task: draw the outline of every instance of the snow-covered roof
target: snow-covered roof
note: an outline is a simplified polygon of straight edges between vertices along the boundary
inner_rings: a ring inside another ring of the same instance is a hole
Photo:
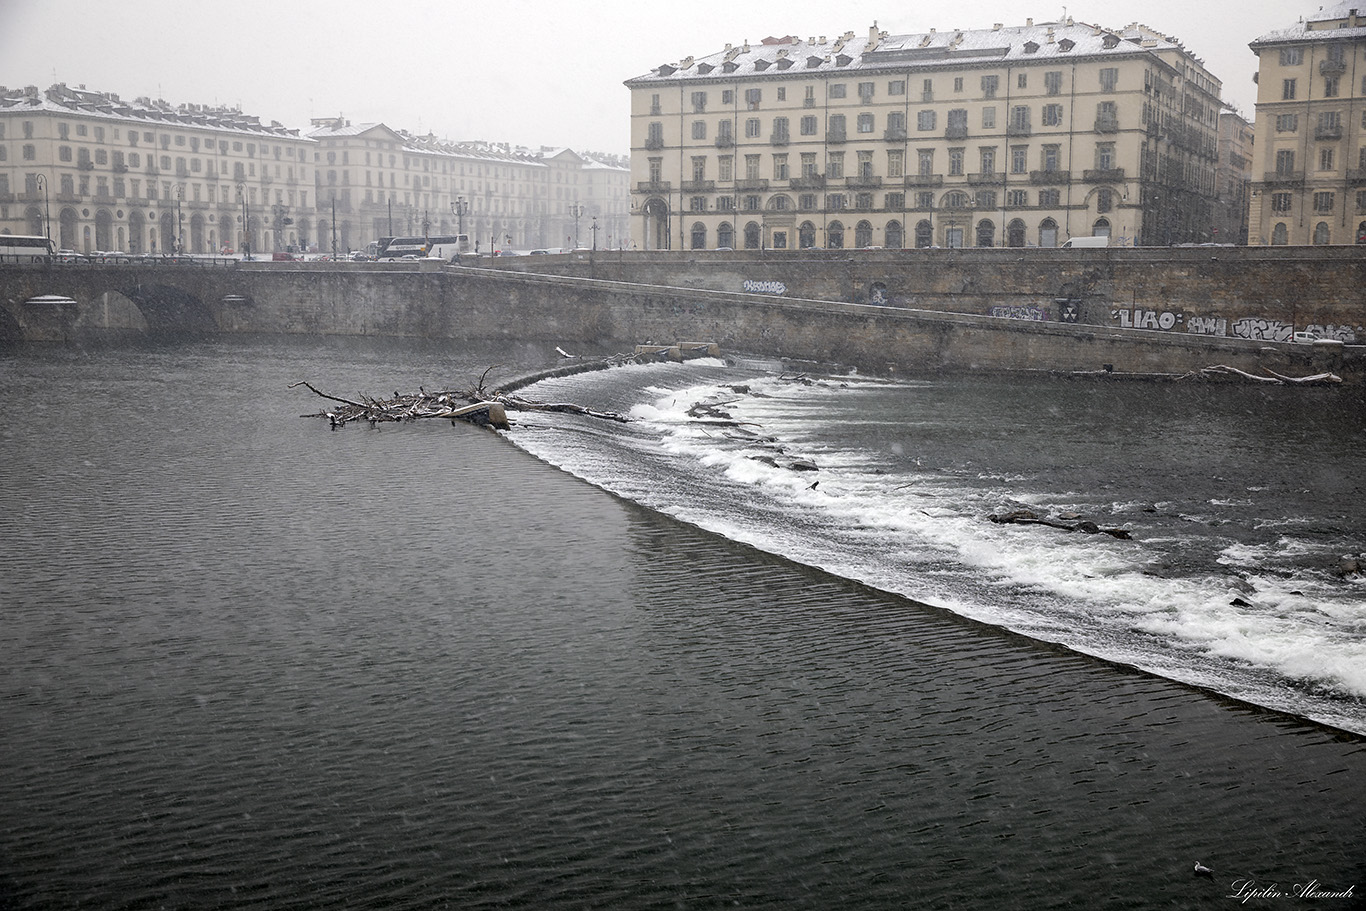
[[[1250,46],[1255,50],[1262,45],[1324,40],[1330,37],[1336,39],[1358,39],[1366,36],[1366,0],[1344,0],[1336,4],[1323,7],[1288,28],[1273,31],[1256,39]],[[1354,20],[1361,24],[1351,25]],[[1323,34],[1331,30],[1331,35]]]
[[[173,105],[163,100],[140,97],[131,102],[121,99],[118,95],[87,90],[84,86],[71,87],[62,82],[43,90],[30,86],[20,89],[0,88],[0,113],[19,111],[62,114],[121,122],[131,122],[189,129],[199,128],[216,132],[234,132],[262,138],[301,140],[297,130],[287,128],[275,120],[268,125],[261,123],[258,116],[244,114],[239,108],[194,104]]]
[[[999,25],[989,29],[951,30],[893,36],[874,27],[864,36],[849,32],[837,38],[814,38],[803,41],[793,36],[766,39],[757,44],[744,43],[707,56],[662,65],[646,74],[627,81],[625,85],[637,87],[656,82],[727,80],[745,76],[807,73],[824,74],[922,66],[937,68],[977,63],[1070,60],[1086,57],[1122,57],[1175,49],[1187,53],[1177,40],[1136,24],[1117,30],[1068,20],[1010,27]]]

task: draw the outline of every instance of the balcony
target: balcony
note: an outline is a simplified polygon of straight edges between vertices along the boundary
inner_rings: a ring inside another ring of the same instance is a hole
[[[1344,60],[1337,60],[1329,58],[1319,62],[1319,71],[1321,75],[1328,77],[1339,76],[1346,71],[1346,65]]]
[[[792,190],[821,190],[825,188],[826,184],[826,178],[821,175],[809,175],[805,176],[791,178],[789,185]]]
[[[651,136],[646,139],[644,145],[645,150],[650,151],[662,150],[664,147],[664,142],[662,137]]]
[[[1346,180],[1349,185],[1366,185],[1366,169],[1347,169],[1346,174]]]
[[[790,142],[790,136],[788,132],[776,133],[776,132],[770,135],[769,143],[774,146],[787,146]]]
[[[879,176],[866,175],[868,176],[853,176],[846,178],[846,186],[858,189],[874,189],[883,187],[883,178]]]
[[[1095,121],[1094,131],[1098,133],[1116,133],[1119,131],[1118,120],[1116,116],[1098,116]]]
[[[1304,171],[1279,171],[1277,172],[1265,172],[1264,177],[1264,183],[1269,187],[1289,187],[1302,185],[1304,181]]]
[[[1340,140],[1344,134],[1342,128],[1339,123],[1338,125],[1322,125],[1316,126],[1314,137],[1316,141],[1331,141]]]
[[[944,175],[909,175],[904,178],[904,186],[908,188],[933,188],[942,187],[944,182]]]
[[[945,130],[945,138],[949,140],[959,140],[966,139],[969,135],[968,126],[955,124],[947,126]]]
[[[717,135],[715,142],[715,146],[718,148],[734,148],[735,142],[733,135],[727,134]]]
[[[892,142],[905,142],[908,138],[907,130],[904,128],[890,128],[884,131],[884,140]]]
[[[681,181],[681,188],[682,192],[690,192],[694,193],[703,192],[715,192],[715,181],[711,180],[691,180],[691,181]]]
[[[846,132],[842,130],[832,130],[827,133],[826,140],[829,143],[844,143],[847,139]]]
[[[1032,129],[1030,124],[1026,123],[1012,123],[1007,126],[1007,136],[1014,137],[1027,137],[1032,135]]]
[[[1110,183],[1123,182],[1125,178],[1125,171],[1121,168],[1112,168],[1108,169],[1089,169],[1083,171],[1083,180],[1088,183]]]
[[[116,203],[116,199],[112,195],[96,193],[92,198],[92,203],[96,205],[113,205]]]
[[[967,175],[967,183],[970,185],[985,185],[990,186],[1003,185],[1005,181],[1005,176],[1004,172],[984,172],[982,173],[971,173]]]
[[[671,192],[672,183],[668,181],[656,180],[658,181],[650,181],[638,182],[636,192],[642,194],[667,194]]]
[[[1044,170],[1030,172],[1030,184],[1048,186],[1069,184],[1071,179],[1070,170]]]
[[[753,179],[744,179],[735,181],[735,187],[737,191],[768,191],[769,183],[768,179],[755,178]]]

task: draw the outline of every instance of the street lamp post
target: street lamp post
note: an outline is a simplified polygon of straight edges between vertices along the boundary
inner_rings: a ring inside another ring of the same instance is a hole
[[[458,197],[451,205],[452,214],[456,215],[458,222],[457,233],[463,234],[463,218],[469,211],[469,202],[463,197]]]
[[[575,204],[570,206],[570,212],[574,219],[575,228],[574,237],[574,245],[576,249],[580,246],[579,237],[579,218],[586,212],[582,205]]]
[[[288,207],[281,204],[273,204],[272,209],[272,219],[275,234],[274,243],[274,252],[281,252],[284,248],[282,241],[285,226],[292,224],[292,219],[287,217]]]
[[[49,199],[48,182],[45,174],[38,173],[35,178],[36,185],[41,187],[44,195],[44,233],[46,237],[51,238],[50,223],[50,208]]]
[[[424,209],[422,224],[424,235],[424,249],[430,249],[430,239],[429,235],[430,229],[430,223],[428,210]]]
[[[599,229],[597,218],[593,217],[591,225],[591,230],[593,238],[592,245],[593,252],[597,250],[597,233]]]
[[[242,250],[244,259],[251,260],[247,196],[246,187],[244,183],[237,183],[237,191],[242,204]]]
[[[181,205],[184,193],[184,183],[179,183],[175,185],[176,195],[176,206],[177,232],[174,252],[178,255],[183,252],[183,219]]]

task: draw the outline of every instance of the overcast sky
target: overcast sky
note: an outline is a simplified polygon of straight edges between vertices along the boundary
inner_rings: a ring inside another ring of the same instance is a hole
[[[1043,21],[1064,17],[1117,29],[1136,20],[1179,40],[1223,82],[1223,97],[1251,120],[1254,113],[1256,59],[1247,44],[1320,8],[1322,0],[1154,0],[1033,5],[1005,0],[962,0],[951,7],[900,0],[664,0],[495,0],[491,2],[328,0],[322,3],[256,0],[153,2],[134,0],[0,0],[0,86],[48,85],[58,81],[132,98],[148,95],[174,103],[226,104],[306,132],[311,118],[342,115],[354,123],[374,121],[454,140],[481,139],[531,146],[559,146],[623,154],[629,153],[628,94],[622,83],[663,63],[714,53],[729,43],[757,42],[767,36],[865,34],[872,23],[894,34]]]

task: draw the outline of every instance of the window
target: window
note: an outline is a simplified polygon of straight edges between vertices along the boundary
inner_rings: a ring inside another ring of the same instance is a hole
[[[776,180],[789,180],[789,175],[788,154],[775,154],[773,157],[773,178]]]
[[[1109,67],[1100,69],[1099,75],[1101,91],[1106,92],[1112,92],[1116,91],[1119,72],[1117,68]]]
[[[1116,154],[1116,145],[1112,142],[1105,142],[1096,144],[1096,169],[1107,171],[1115,168]]]
[[[976,208],[989,210],[997,208],[996,201],[996,192],[991,190],[980,190],[976,193],[975,202]]]
[[[733,180],[733,156],[726,155],[718,158],[718,179],[723,182],[729,182]]]
[[[964,172],[964,149],[960,147],[948,149],[949,161],[948,175],[952,176],[961,176]]]
[[[745,134],[746,138],[758,138],[761,134],[761,126],[759,118],[748,118],[745,122]]]
[[[1027,173],[1028,169],[1028,146],[1012,146],[1010,151],[1011,155],[1011,174],[1020,174]]]
[[[884,208],[890,210],[898,210],[904,208],[905,204],[905,194],[900,192],[894,192],[885,194],[884,203]]]
[[[798,200],[799,209],[808,210],[812,210],[817,208],[817,197],[813,194],[802,194]]]
[[[874,130],[874,114],[865,112],[858,115],[857,120],[857,131],[861,134],[871,134]]]
[[[995,129],[996,125],[996,106],[987,106],[982,109],[982,125],[983,129],[990,130]]]
[[[758,211],[761,207],[761,197],[757,195],[748,195],[744,197],[744,206],[746,211]]]
[[[722,105],[732,105],[734,102],[734,90],[722,90]],[[657,105],[657,100],[658,96],[655,96]]]
[[[846,120],[845,115],[841,114],[831,115],[829,122],[828,135],[830,139],[844,139],[846,134]]]
[[[1060,205],[1060,190],[1056,189],[1043,189],[1039,191],[1039,207],[1056,207]]]
[[[648,160],[649,183],[659,183],[662,179],[662,158],[653,157]]]
[[[70,146],[60,146],[58,150],[58,157],[61,162],[72,162],[72,151]]]
[[[866,210],[873,208],[873,193],[861,192],[856,194],[855,199],[855,208]]]
[[[923,80],[922,87],[922,101],[930,101],[933,97],[933,80],[928,78]]]
[[[1280,65],[1285,66],[1296,66],[1302,64],[1303,60],[1303,48],[1282,48],[1279,53],[1280,61]]]
[[[1056,126],[1061,125],[1063,114],[1063,106],[1060,104],[1048,104],[1043,106],[1041,123],[1045,126]]]
[[[893,80],[888,83],[888,94],[894,96],[904,96],[906,93],[906,80]]]
[[[707,199],[703,196],[694,196],[690,198],[690,211],[695,212],[705,212],[707,209]]]
[[[1028,205],[1028,191],[1024,190],[1012,190],[1007,193],[1007,205],[1011,207],[1024,207]]]
[[[1017,77],[1017,88],[1022,89],[1027,88],[1027,77],[1029,75],[1025,72],[1020,72]]]
[[[1111,189],[1107,188],[1099,188],[1096,195],[1098,213],[1107,213],[1111,211],[1113,204],[1113,193]]]
[[[1272,211],[1279,213],[1287,213],[1291,211],[1292,206],[1293,194],[1288,192],[1278,192],[1272,194]]]
[[[801,155],[801,176],[804,178],[812,178],[818,176],[816,161],[816,154],[813,152],[803,152]]]
[[[887,154],[887,177],[895,179],[901,179],[904,175],[904,152],[899,149],[895,150],[889,150]]]
[[[995,75],[985,75],[981,77],[981,89],[983,97],[988,98],[995,98],[999,88],[999,76]]]
[[[1291,78],[1283,80],[1282,100],[1293,100],[1296,96],[1296,79]]]
[[[778,87],[776,90],[777,101],[786,101],[786,87]]]
[[[746,180],[756,180],[760,179],[760,164],[761,156],[756,154],[745,155],[745,166]]]
[[[1296,132],[1298,128],[1298,115],[1294,114],[1282,114],[1276,116],[1276,132]]]
[[[842,99],[846,97],[846,86],[843,84],[833,84],[829,86],[828,94],[830,98],[837,99]]]
[[[806,115],[801,118],[800,125],[800,131],[801,135],[816,135],[818,128],[818,118],[814,115]]]
[[[922,177],[930,177],[934,174],[933,166],[934,150],[930,149],[918,149],[918,175]]]
[[[1321,147],[1319,153],[1319,170],[1330,171],[1334,169],[1334,148],[1330,147]]]
[[[662,148],[663,144],[663,128],[662,123],[656,122],[650,122],[647,127],[646,149],[655,149]]]
[[[980,160],[980,173],[984,175],[990,175],[994,174],[996,169],[995,164],[996,147],[984,147],[979,150]]]
[[[1045,90],[1047,95],[1056,95],[1061,94],[1063,71],[1049,71],[1044,74]]]
[[[1333,211],[1335,202],[1335,193],[1331,191],[1322,191],[1313,193],[1313,205],[1315,213],[1330,213]]]
[[[717,207],[718,211],[734,211],[735,207],[735,201],[733,196],[720,196],[717,200]],[[724,246],[729,244],[721,244]]]
[[[1295,154],[1294,150],[1278,150],[1276,153],[1276,174],[1282,176],[1287,176],[1294,173]]]
[[[960,138],[967,135],[968,127],[968,113],[966,109],[953,109],[947,112],[946,123],[946,129],[950,138]]]
[[[1335,76],[1327,76],[1324,80],[1324,97],[1337,97],[1339,94],[1339,77]]]
[[[700,182],[706,179],[705,175],[707,160],[707,156],[694,156],[691,158],[692,170],[692,180],[695,182]]]
[[[844,152],[833,152],[829,154],[827,162],[826,177],[834,179],[842,178],[844,175]]]
[[[704,91],[696,91],[691,93],[691,101],[694,113],[704,113],[707,101],[707,93]]]
[[[1029,133],[1031,120],[1029,107],[1021,105],[1012,107],[1009,127],[1010,131],[1020,134],[1025,134]]]
[[[861,178],[869,178],[873,176],[873,167],[872,160],[873,152],[868,150],[861,150],[857,152],[858,161],[857,166],[857,176]]]
[[[691,136],[693,140],[705,140],[707,137],[707,125],[705,121],[700,120],[692,122]]]
[[[958,93],[963,91],[964,81],[963,77],[954,77],[953,91]]]
[[[921,191],[916,193],[916,204],[917,208],[928,209],[934,208],[934,193],[931,191]]]
[[[905,138],[906,128],[905,113],[900,111],[893,111],[888,114],[887,123],[888,138]]]
[[[875,87],[873,82],[863,82],[858,84],[858,93],[860,100],[866,103],[874,97],[875,91]]]
[[[830,194],[826,200],[828,209],[835,210],[845,209],[845,198],[843,194]]]
[[[945,208],[956,209],[965,209],[969,207],[970,199],[965,192],[955,190],[946,193],[943,199],[943,204]]]
[[[784,143],[788,142],[790,138],[789,131],[789,120],[785,117],[777,117],[773,120],[772,129],[772,141],[776,143]]]
[[[932,110],[922,110],[917,113],[917,127],[918,131],[932,131],[935,129],[936,117],[936,112]]]
[[[758,88],[745,89],[745,100],[747,110],[754,111],[759,109],[761,100],[762,90]]]
[[[1059,170],[1060,158],[1060,145],[1056,144],[1050,144],[1042,146],[1041,155],[1042,169],[1047,172],[1053,172]]]

